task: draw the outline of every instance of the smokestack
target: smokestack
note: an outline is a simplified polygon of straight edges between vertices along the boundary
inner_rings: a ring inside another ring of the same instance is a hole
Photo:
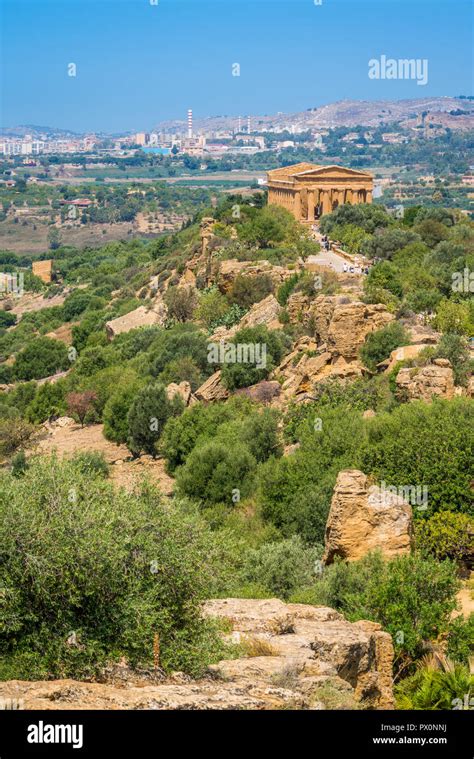
[[[188,126],[188,139],[191,139],[193,136],[193,113],[192,109],[189,109],[188,112],[187,120]]]
[[[248,116],[247,123],[247,129],[249,135],[251,132],[251,121],[250,116]]]

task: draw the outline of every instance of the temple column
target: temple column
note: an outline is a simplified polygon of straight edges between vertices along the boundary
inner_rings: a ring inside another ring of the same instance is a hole
[[[322,192],[322,214],[331,213],[332,208],[331,207],[331,203],[329,191],[325,190],[323,191]]]
[[[308,196],[307,194],[308,200],[308,221],[314,221],[315,217],[314,211],[315,209],[315,203],[314,190],[308,190]]]
[[[366,202],[368,203],[372,203],[372,198],[373,200],[372,194],[372,190],[367,190],[366,193]]]
[[[293,212],[296,219],[299,220],[301,219],[301,196],[300,191],[296,191],[294,195],[294,203]]]
[[[346,197],[345,202],[349,204],[351,204],[354,202],[353,199],[353,194],[351,189],[347,189],[346,192]]]

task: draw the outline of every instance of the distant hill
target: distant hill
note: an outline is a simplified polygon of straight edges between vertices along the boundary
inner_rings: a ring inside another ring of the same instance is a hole
[[[364,126],[374,127],[395,122],[410,126],[413,119],[419,119],[424,114],[436,115],[441,125],[456,129],[474,128],[474,101],[466,98],[454,97],[432,97],[394,101],[383,100],[371,101],[345,100],[295,113],[279,113],[271,115],[251,115],[251,130],[264,131],[269,128],[298,128],[309,129]],[[196,131],[207,130],[231,129],[236,127],[238,116],[226,116],[194,117],[194,127]],[[165,130],[180,132],[186,130],[187,124],[184,119],[163,121],[154,126],[159,131]],[[242,114],[242,128],[246,126],[247,114]]]

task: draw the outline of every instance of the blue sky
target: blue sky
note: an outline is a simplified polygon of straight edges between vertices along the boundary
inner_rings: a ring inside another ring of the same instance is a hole
[[[312,0],[156,0],[115,0],[0,0],[2,15],[2,125],[31,124],[55,126],[79,131],[94,130],[114,131],[147,130],[162,119],[183,118],[189,106],[196,116],[227,114],[260,114],[297,111],[342,99],[395,99],[472,93],[472,10],[468,0],[323,0],[320,6]],[[428,59],[429,79],[425,87],[412,80],[374,80],[368,78],[368,60],[381,57]],[[76,63],[76,77],[67,76],[69,63]],[[240,77],[231,76],[233,63],[240,63]]]

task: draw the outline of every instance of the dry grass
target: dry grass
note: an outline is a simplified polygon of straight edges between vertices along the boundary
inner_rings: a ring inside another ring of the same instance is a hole
[[[278,650],[268,641],[262,638],[246,636],[242,638],[240,645],[243,651],[244,655],[250,658],[265,656],[278,656],[279,654]]]

